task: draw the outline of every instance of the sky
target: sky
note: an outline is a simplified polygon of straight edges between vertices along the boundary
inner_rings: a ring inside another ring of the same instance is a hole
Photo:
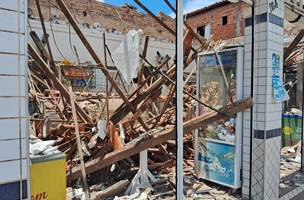
[[[173,17],[174,17],[174,15],[170,8],[165,4],[163,0],[141,0],[142,3],[154,13],[156,14],[160,11],[164,12],[164,13]],[[195,10],[209,5],[218,1],[220,0],[184,0],[184,13],[187,13]],[[138,7],[136,3],[132,0],[97,0],[99,1],[118,6],[120,6],[125,3],[128,3],[133,5],[137,7],[139,11],[144,12],[141,8]],[[168,0],[172,3],[171,4],[175,6],[176,2],[176,0]]]

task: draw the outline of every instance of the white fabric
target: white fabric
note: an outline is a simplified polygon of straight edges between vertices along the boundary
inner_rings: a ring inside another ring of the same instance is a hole
[[[143,34],[142,30],[131,30],[125,35],[124,39],[117,49],[114,50],[113,54],[113,58],[115,66],[116,66],[121,73],[126,82],[129,83],[131,82],[133,78],[137,77],[137,68],[139,67],[141,60],[139,56],[140,52],[141,43]]]

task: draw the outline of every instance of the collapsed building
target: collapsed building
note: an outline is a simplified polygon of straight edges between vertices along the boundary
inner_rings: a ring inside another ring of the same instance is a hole
[[[301,140],[297,139],[297,145],[281,149],[281,142],[289,141],[284,135],[292,137],[300,128],[282,125],[282,101],[289,110],[295,98],[283,81],[292,88],[295,80],[286,81],[286,73],[301,68],[303,49],[302,43],[303,33],[300,26],[285,27],[285,33],[293,32],[284,37],[284,18],[294,23],[302,19],[303,3],[295,4],[291,1],[255,2],[257,22],[253,24],[249,12],[251,8],[249,4],[223,1],[187,14],[184,22],[183,59],[175,56],[175,20],[161,13],[155,15],[139,0],[133,0],[146,14],[137,11],[135,7],[129,4],[118,7],[96,1],[64,0],[31,0],[27,2],[7,1],[0,2],[0,14],[12,16],[13,23],[5,22],[0,32],[3,45],[0,49],[0,61],[7,67],[1,68],[0,101],[0,124],[4,129],[0,141],[7,154],[1,154],[1,198],[10,199],[44,199],[78,198],[93,199],[174,199],[176,190],[176,173],[184,174],[184,196],[188,198],[247,199],[287,199],[299,194],[303,191],[302,173],[292,167],[292,163],[298,163],[298,169],[304,161],[297,162],[301,149]],[[185,134],[183,138],[184,148],[183,172],[177,172],[176,135],[176,127],[182,125]],[[183,97],[178,97],[176,93],[176,59],[184,60]],[[183,124],[176,124],[176,102],[183,100]],[[175,7],[165,0],[165,4],[176,14]],[[289,178],[277,179],[283,171]],[[281,160],[281,150],[288,158]],[[255,28],[257,36],[251,37]],[[298,82],[302,72],[298,70]],[[297,114],[300,108],[289,114]],[[296,100],[298,107],[302,100]],[[199,16],[207,13],[210,17]],[[287,46],[283,55],[283,45]],[[300,99],[299,91],[295,99]],[[300,83],[297,90],[301,91]]]

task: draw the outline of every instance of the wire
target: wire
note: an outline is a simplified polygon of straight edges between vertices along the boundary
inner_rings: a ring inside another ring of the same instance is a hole
[[[52,35],[53,40],[56,48],[62,57],[63,58],[66,60],[66,58],[60,50],[55,39],[55,37],[53,29],[51,17],[52,16],[51,12],[52,14],[51,8],[51,4],[49,0],[49,11],[50,17],[49,21]]]
[[[78,64],[80,64],[80,62],[79,58],[76,53],[78,53],[74,51],[76,51],[76,47],[74,45],[74,49],[73,47],[71,39],[71,26],[70,22],[68,26],[69,28],[69,43],[71,50],[73,54],[76,58],[78,60]]]

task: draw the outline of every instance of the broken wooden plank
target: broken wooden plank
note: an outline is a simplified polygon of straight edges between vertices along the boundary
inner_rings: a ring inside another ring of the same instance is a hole
[[[174,30],[172,29],[160,19],[156,16],[146,7],[138,0],[134,0],[135,4],[136,3],[145,11],[153,18],[168,31],[175,36],[176,35]]]
[[[30,45],[32,44],[28,44],[28,49],[30,54],[35,61],[39,64],[41,68],[52,82],[55,88],[60,91],[61,94],[65,99],[68,104],[70,101],[70,96],[68,91],[64,85],[60,82],[54,73],[48,66],[45,61],[41,58],[37,51]],[[75,107],[80,118],[86,122],[93,124],[92,120],[90,118],[80,106],[76,103],[75,102]]]
[[[161,77],[151,85],[145,90],[141,92],[139,92],[141,93],[129,102],[136,107],[140,103],[152,92],[159,88],[161,88],[159,87],[167,81],[162,77]],[[110,118],[110,119],[114,124],[118,122],[126,116],[130,111],[130,109],[124,104],[122,104],[112,115]],[[130,98],[137,94],[138,89],[140,89],[148,79],[149,79],[153,76],[148,76],[137,89],[131,94]],[[166,63],[169,61],[169,58],[166,58],[163,63],[160,64],[157,68],[157,69],[161,69],[164,65]],[[171,67],[168,71],[168,73],[171,73],[173,71],[174,67]]]
[[[287,61],[286,60],[291,54],[301,40],[303,39],[304,35],[304,29],[301,29],[294,39],[292,41],[288,46],[285,50],[284,48],[284,57],[283,62]]]
[[[123,149],[111,152],[107,154],[102,158],[98,158],[90,161],[85,164],[86,170],[88,174],[92,173],[117,162],[121,160],[125,159],[142,151],[160,144],[168,140],[175,138],[175,128],[170,128],[157,133],[152,135],[147,136],[131,142],[125,145]],[[229,119],[228,115],[232,115],[247,109],[252,106],[252,102],[251,98],[246,98],[246,99],[236,102],[232,105],[224,106],[220,111],[228,114],[224,115],[213,111],[185,122],[183,128],[184,126],[184,132],[189,132],[212,122]],[[80,167],[78,166],[72,169],[71,172],[67,174],[67,180],[73,180],[78,178],[81,172]]]
[[[49,36],[46,30],[43,16],[40,5],[39,0],[35,0],[39,16],[39,17],[41,24],[43,32],[44,36],[43,34],[43,39],[45,40],[47,47],[48,51],[48,55],[50,63],[51,68],[55,73],[56,75],[58,72],[54,63],[53,55],[52,52],[49,41]]]
[[[106,80],[106,121],[109,122],[109,82],[110,81]],[[107,69],[107,58],[106,43],[106,36],[104,31],[103,34],[103,44],[104,58],[105,66]]]
[[[127,180],[122,180],[110,186],[104,190],[100,192],[96,192],[93,196],[92,194],[92,200],[97,200],[104,199],[110,197],[116,196],[117,195],[125,189],[126,189],[129,184],[129,181]]]
[[[79,128],[78,124],[76,111],[75,106],[75,101],[74,101],[72,88],[70,85],[69,88],[70,102],[71,106],[73,119],[74,123],[76,139],[78,152],[79,157],[80,161],[81,172],[82,178],[82,182],[85,194],[86,199],[90,199],[90,192],[88,187],[86,174],[83,157],[82,146],[80,137]]]
[[[79,37],[79,38],[82,42],[92,57],[107,79],[111,84],[121,98],[129,109],[130,109],[132,113],[135,113],[136,111],[135,107],[132,105],[122,91],[112,77],[106,68],[102,63],[98,56],[95,52],[90,44],[80,29],[78,25],[70,12],[65,4],[63,0],[56,0],[57,3],[63,13],[66,17],[76,33]],[[147,128],[147,126],[141,118],[139,116],[138,121],[142,126]]]

